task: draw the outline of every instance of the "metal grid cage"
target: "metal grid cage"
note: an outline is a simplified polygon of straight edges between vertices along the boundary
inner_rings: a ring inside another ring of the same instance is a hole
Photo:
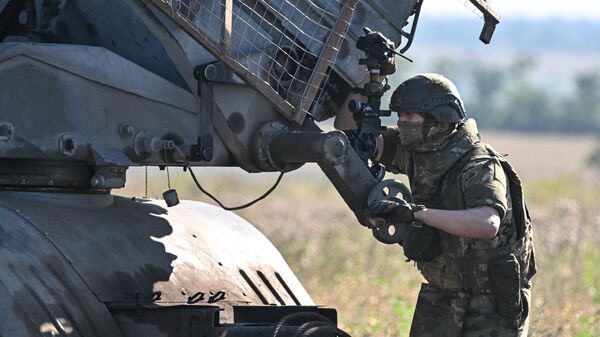
[[[244,80],[262,93],[289,119],[301,123],[315,102],[323,99],[323,88],[326,83],[339,47],[345,36],[358,0],[152,0],[152,2],[173,19],[186,31]]]

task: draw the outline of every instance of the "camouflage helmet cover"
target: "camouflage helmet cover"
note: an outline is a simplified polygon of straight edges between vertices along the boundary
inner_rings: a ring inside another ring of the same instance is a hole
[[[457,88],[450,80],[440,74],[430,73],[416,75],[408,79],[399,85],[392,95],[390,105],[390,110],[400,113],[403,112],[422,112],[432,117],[437,121],[443,123],[457,123],[463,121],[465,117],[465,110]]]

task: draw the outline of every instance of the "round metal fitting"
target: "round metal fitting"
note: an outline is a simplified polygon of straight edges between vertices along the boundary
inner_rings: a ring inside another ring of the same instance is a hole
[[[154,136],[148,136],[143,139],[143,151],[150,154],[159,152],[162,148],[162,141],[160,137]]]
[[[215,81],[219,73],[219,72],[216,66],[212,64],[208,64],[204,69],[204,71],[203,75],[206,80],[211,81]]]
[[[149,158],[152,154],[152,153],[146,151],[146,138],[151,137],[149,133],[145,130],[139,130],[135,135],[133,141],[133,147],[134,151],[138,158],[142,159],[140,160],[145,160]]]
[[[264,171],[284,171],[284,168],[275,162],[270,153],[270,143],[273,136],[279,132],[288,131],[287,127],[281,123],[277,122],[271,122],[264,125],[259,129],[255,144],[255,160],[259,168]]]
[[[323,144],[325,160],[330,163],[334,165],[340,164],[346,159],[346,155],[348,151],[349,144],[345,135],[341,132],[333,132],[328,135],[328,137]]]
[[[273,137],[279,133],[284,132],[289,132],[288,127],[281,123],[277,122],[269,122],[262,126],[257,133],[254,144],[254,160],[258,168],[263,171],[274,171],[287,172],[295,170],[302,166],[304,163],[295,163],[279,164],[272,156],[270,148]]]
[[[231,130],[236,134],[240,134],[244,131],[246,124],[245,118],[243,114],[239,112],[234,112],[228,117],[227,122],[228,125]]]
[[[106,178],[102,175],[96,175],[92,177],[90,183],[93,188],[101,188],[105,186],[106,184]]]
[[[119,125],[119,133],[120,137],[124,139],[128,139],[132,137],[133,136],[135,132],[135,128],[131,125],[126,123],[123,123]]]
[[[70,134],[66,133],[59,137],[58,144],[58,148],[60,152],[64,155],[69,157],[74,155],[76,151],[76,144],[73,138]]]

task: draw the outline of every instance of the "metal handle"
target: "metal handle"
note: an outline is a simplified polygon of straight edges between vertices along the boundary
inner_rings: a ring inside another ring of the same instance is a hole
[[[413,202],[414,200],[409,188],[405,184],[397,180],[389,179],[380,182],[373,187],[368,196],[367,200],[368,204],[378,200],[383,200],[392,198],[396,198],[401,194],[401,198],[409,202]],[[399,224],[389,223],[383,218],[370,219],[369,224],[371,225],[373,236],[379,241],[386,244],[392,244],[401,243],[405,237],[406,229],[406,224]]]
[[[403,182],[396,180],[392,179],[388,179],[380,182],[375,185],[371,190],[368,196],[367,201],[368,204],[372,203],[373,201],[394,198],[401,194],[401,198],[405,200],[410,203],[414,202],[414,200],[410,190]]]

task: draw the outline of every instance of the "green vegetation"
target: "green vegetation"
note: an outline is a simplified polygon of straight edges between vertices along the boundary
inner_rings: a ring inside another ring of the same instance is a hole
[[[597,234],[600,229],[600,218],[597,212],[597,202],[600,197],[600,185],[578,177],[562,177],[562,178],[538,182],[529,185],[527,191],[536,228],[536,242],[539,271],[534,290],[534,310],[533,329],[534,335],[551,336],[559,335],[572,336],[587,336],[596,337],[600,336],[600,304],[598,300],[600,291],[600,272],[597,267],[600,260],[599,250],[600,240]]]
[[[467,80],[471,81],[473,90],[467,93],[465,99],[468,103],[470,113],[475,117],[483,128],[520,131],[599,134],[600,130],[600,73],[596,72],[575,74],[569,89],[561,89],[561,84],[557,83],[555,88],[547,88],[528,79],[536,63],[530,57],[516,60],[505,69],[489,69],[483,64],[475,63],[467,75]]]
[[[455,82],[460,91],[465,104],[468,116],[474,117],[482,129],[494,129],[516,131],[566,133],[571,134],[600,134],[600,72],[594,69],[589,71],[572,74],[567,80],[554,83],[542,83],[534,79],[540,75],[535,56],[512,56],[508,63],[493,63],[482,61],[467,54],[466,56],[441,56],[436,58],[429,70],[443,74]],[[393,88],[404,79],[399,76],[393,76],[390,83]],[[400,70],[399,75],[407,71]],[[400,67],[409,67],[401,64]]]

